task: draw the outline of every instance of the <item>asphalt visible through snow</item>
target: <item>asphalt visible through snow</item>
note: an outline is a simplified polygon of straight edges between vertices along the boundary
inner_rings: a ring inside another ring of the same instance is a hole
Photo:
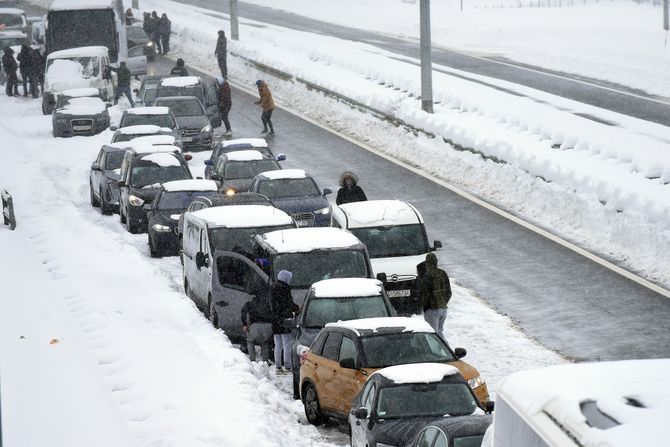
[[[598,107],[664,125],[670,125],[670,98],[659,98],[629,87],[567,73],[563,73],[512,61],[499,57],[484,57],[474,56],[442,48],[434,47],[432,53],[433,63],[476,74],[511,82]],[[369,44],[403,56],[419,59],[419,42],[401,39],[371,32],[328,23],[280,10],[242,2],[238,2],[238,14],[241,19],[248,19],[302,31],[326,35]],[[229,13],[229,2],[225,0],[176,0],[181,3],[189,4],[219,12]],[[597,117],[581,116],[599,121]],[[482,82],[475,79],[467,78],[475,82]]]

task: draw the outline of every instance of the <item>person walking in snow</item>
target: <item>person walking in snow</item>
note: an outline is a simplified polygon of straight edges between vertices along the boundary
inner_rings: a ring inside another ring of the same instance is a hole
[[[452,295],[449,278],[446,272],[438,267],[437,258],[434,253],[427,253],[425,261],[425,272],[421,277],[417,279],[420,283],[419,296],[424,312],[424,319],[444,341],[448,343],[443,334],[443,329],[447,314],[447,307]]]
[[[171,30],[171,22],[167,17],[166,13],[163,13],[160,18],[158,22],[157,31],[159,35],[161,41],[162,47],[162,54],[167,54],[169,51],[169,45]]]
[[[2,66],[5,72],[6,78],[6,92],[7,96],[18,96],[18,80],[17,73],[18,66],[16,61],[13,55],[14,52],[11,47],[4,47],[4,54],[2,58]]]
[[[130,87],[131,79],[131,74],[124,61],[120,62],[120,63],[118,68],[110,67],[106,67],[108,70],[117,72],[117,89],[115,95],[114,101],[114,105],[118,104],[119,97],[123,94],[125,94],[131,106],[134,107],[134,101],[133,101]]]
[[[256,84],[258,88],[260,99],[254,103],[261,106],[262,110],[261,118],[264,129],[261,133],[268,133],[268,126],[269,128],[269,135],[274,135],[275,134],[271,120],[272,113],[274,109],[274,104],[271,92],[267,84],[261,80],[257,80]]]
[[[292,335],[290,329],[284,327],[284,320],[294,317],[294,312],[298,312],[299,308],[293,301],[290,287],[290,283],[292,278],[292,272],[285,270],[281,270],[277,275],[277,282],[272,285],[270,291],[270,302],[272,307],[273,317],[273,322],[272,326],[274,341],[274,356],[275,366],[278,373],[289,373],[292,367],[291,353]],[[282,366],[282,353],[283,355],[283,369]]]
[[[256,361],[256,356],[255,345],[261,345],[261,360],[267,362],[269,358],[270,344],[272,340],[272,322],[273,318],[272,311],[267,296],[263,293],[257,293],[251,300],[244,304],[241,312],[242,328],[247,337],[247,344],[248,354],[251,361]]]
[[[160,19],[155,10],[151,14],[151,19],[152,27],[151,25],[152,33],[148,36],[153,42],[155,46],[157,54],[162,54],[161,40],[160,38],[159,25]]]
[[[19,72],[22,78],[23,94],[24,97],[28,96],[28,89],[30,74],[33,71],[32,66],[32,56],[31,58],[32,49],[29,43],[26,41],[21,45],[21,49],[18,54],[16,59],[18,60],[19,66]],[[32,94],[32,92],[34,87],[31,83],[30,88]]]
[[[170,73],[171,76],[188,76],[188,72],[185,67],[185,62],[182,58],[178,58],[176,62],[176,66],[172,68],[172,69]]]
[[[232,106],[232,99],[230,86],[226,79],[220,76],[221,77],[217,77],[217,85],[218,107],[221,117],[221,118],[226,130],[224,135],[231,135],[232,131],[228,116]]]
[[[339,205],[354,202],[363,201],[367,201],[367,198],[362,188],[358,184],[358,179],[356,175],[349,171],[346,171],[341,174],[339,181],[340,186],[336,199],[336,204]]]
[[[221,71],[221,75],[225,78],[227,77],[227,39],[223,30],[218,30],[218,37],[215,50],[215,55],[217,58],[218,64]]]

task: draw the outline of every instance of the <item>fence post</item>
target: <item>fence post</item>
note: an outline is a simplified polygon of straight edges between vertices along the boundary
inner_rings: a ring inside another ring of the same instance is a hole
[[[4,223],[5,225],[9,225],[11,230],[14,230],[16,227],[16,221],[13,206],[13,200],[10,194],[4,189],[1,194],[2,200],[2,208]]]

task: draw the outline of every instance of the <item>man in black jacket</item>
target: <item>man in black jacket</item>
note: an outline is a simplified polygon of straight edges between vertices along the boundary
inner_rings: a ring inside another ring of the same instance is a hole
[[[182,58],[178,58],[176,62],[176,66],[172,68],[171,72],[170,73],[171,76],[188,76],[188,72],[185,67],[185,63],[183,59]]]
[[[255,345],[261,345],[261,360],[267,362],[269,358],[270,345],[272,337],[272,311],[267,296],[263,293],[258,293],[248,302],[244,304],[241,313],[242,327],[243,331],[247,336],[247,344],[248,354],[251,361],[256,361],[256,356]]]
[[[224,30],[220,30],[218,33],[218,37],[215,52],[217,59],[219,67],[224,78],[227,78],[227,41]]]
[[[109,70],[117,72],[117,88],[114,100],[114,105],[118,104],[118,100],[121,95],[125,94],[131,106],[134,107],[134,103],[130,87],[131,79],[131,75],[130,71],[127,67],[125,62],[121,61],[118,68],[108,67]]]
[[[23,95],[24,97],[28,96],[28,85],[31,74],[33,70],[32,65],[32,56],[31,58],[32,49],[27,41],[21,45],[21,49],[16,59],[18,60],[19,64],[19,71],[22,77]],[[30,88],[31,92],[35,98],[36,96],[34,89],[35,87],[31,81]]]
[[[289,373],[292,367],[291,360],[291,351],[292,337],[291,330],[284,326],[284,321],[293,317],[299,308],[293,301],[290,287],[290,283],[292,278],[292,272],[285,270],[281,270],[277,275],[277,282],[271,286],[270,293],[270,302],[272,307],[273,317],[273,325],[272,323],[274,342],[274,359],[276,368],[278,373]],[[282,352],[284,366],[282,369]]]
[[[6,92],[7,96],[11,96],[18,95],[18,80],[16,70],[17,72],[18,67],[13,55],[14,51],[9,47],[5,47],[4,52],[2,59],[2,65],[4,69],[6,76]]]
[[[341,187],[338,191],[336,202],[337,205],[368,200],[362,188],[357,183],[357,177],[352,172],[346,171],[340,177],[340,185]]]

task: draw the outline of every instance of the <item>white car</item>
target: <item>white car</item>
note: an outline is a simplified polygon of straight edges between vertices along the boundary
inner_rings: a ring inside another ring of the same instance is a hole
[[[25,31],[27,27],[28,23],[25,14],[24,10],[16,8],[0,8],[0,31],[10,30],[14,30]]]

